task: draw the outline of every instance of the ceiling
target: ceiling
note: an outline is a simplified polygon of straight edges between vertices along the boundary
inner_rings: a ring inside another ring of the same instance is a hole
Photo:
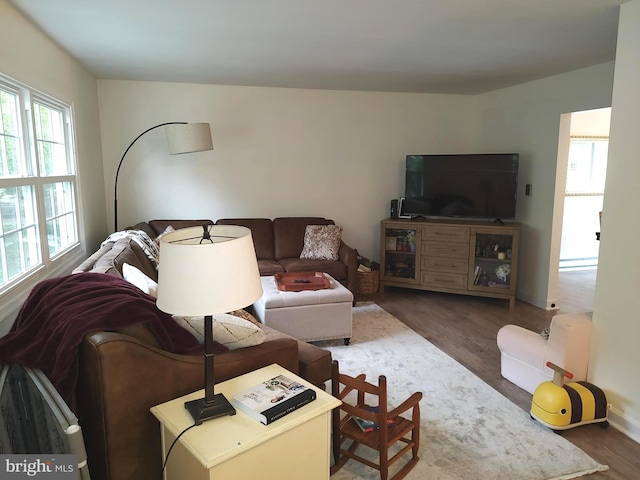
[[[109,79],[350,90],[472,94],[485,92],[613,60],[615,53],[619,7],[623,0],[176,0],[8,0],[99,78]]]

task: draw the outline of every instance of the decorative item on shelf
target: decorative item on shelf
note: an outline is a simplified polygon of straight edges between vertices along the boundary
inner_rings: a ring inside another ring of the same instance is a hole
[[[392,277],[390,276],[395,276],[395,270],[393,264],[389,263],[386,265],[385,272],[385,276]]]
[[[118,231],[118,219],[117,196],[118,177],[124,160],[128,152],[139,139],[147,133],[162,126],[167,126],[166,131],[170,154],[173,155],[213,150],[213,145],[211,135],[210,125],[206,123],[167,122],[159,124],[147,129],[136,137],[129,145],[124,152],[119,162],[117,167],[114,185],[114,231]]]
[[[405,252],[409,252],[409,244],[408,240],[406,236],[398,236],[396,242],[396,250],[398,251]]]
[[[197,425],[206,420],[237,413],[223,394],[214,395],[213,328],[213,315],[240,309],[252,304],[263,295],[251,232],[248,228],[230,225],[204,225],[174,231],[163,236],[160,241],[160,254],[162,261],[159,267],[157,305],[160,310],[174,315],[189,316],[204,316],[205,334],[204,373],[205,397],[184,403]]]
[[[496,275],[502,282],[507,283],[508,283],[508,280],[511,273],[511,268],[510,264],[505,263],[498,266],[495,271]]]
[[[409,250],[412,254],[416,252],[416,231],[414,230],[409,230],[407,234],[407,237],[409,245]]]
[[[395,251],[396,249],[396,237],[392,236],[387,236],[385,240],[385,249],[389,251]]]

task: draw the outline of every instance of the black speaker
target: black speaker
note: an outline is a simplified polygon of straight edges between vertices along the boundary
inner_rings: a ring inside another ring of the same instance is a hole
[[[390,203],[390,217],[395,219],[396,217],[397,219],[399,214],[398,209],[398,200],[396,199],[392,199]]]

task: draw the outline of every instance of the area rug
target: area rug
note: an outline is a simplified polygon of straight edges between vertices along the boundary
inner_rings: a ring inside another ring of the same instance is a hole
[[[376,383],[378,375],[386,374],[390,405],[398,405],[415,391],[422,391],[421,417],[420,460],[406,479],[453,480],[486,479],[497,480],[534,480],[569,479],[608,469],[606,465],[601,465],[567,440],[532,420],[528,414],[439,349],[374,303],[364,303],[353,309],[353,332],[350,346],[344,346],[341,341],[315,342],[330,351],[339,362],[341,372],[351,375],[366,373],[369,380]],[[351,459],[333,476],[331,480],[380,479],[378,472]],[[400,460],[394,466],[400,467],[404,460]],[[366,451],[366,447],[360,447],[359,452]]]

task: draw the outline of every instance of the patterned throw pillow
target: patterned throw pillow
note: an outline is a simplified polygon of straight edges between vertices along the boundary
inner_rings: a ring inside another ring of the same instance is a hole
[[[217,314],[213,316],[213,336],[216,341],[231,350],[262,344],[265,339],[265,332],[258,326],[249,321],[230,314]],[[194,335],[200,343],[204,343],[204,317],[199,316],[193,317],[173,316],[173,319],[184,328]]]
[[[155,238],[154,241],[159,248],[161,238],[169,233],[171,233],[175,231],[175,229],[170,225],[166,227],[164,231]]]
[[[338,253],[341,241],[342,226],[333,225],[308,225],[305,230],[304,243],[303,249],[300,255],[300,259],[325,260],[339,260]]]

